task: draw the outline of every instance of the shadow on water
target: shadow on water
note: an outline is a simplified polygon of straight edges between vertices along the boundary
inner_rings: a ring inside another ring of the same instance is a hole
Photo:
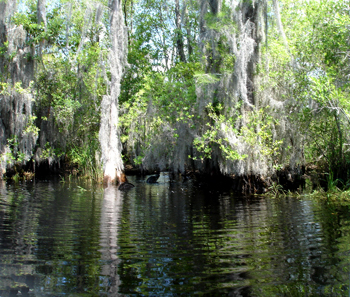
[[[307,197],[300,199],[289,197],[282,199],[270,199],[258,197],[237,197],[194,186],[190,181],[185,183],[169,183],[168,177],[163,173],[156,184],[147,184],[144,178],[128,178],[137,186],[129,192],[120,192],[114,185],[107,188],[81,182],[38,181],[26,184],[8,184],[0,181],[0,296],[133,296],[187,296],[191,295],[212,296],[349,296],[350,209],[348,205],[318,202]]]

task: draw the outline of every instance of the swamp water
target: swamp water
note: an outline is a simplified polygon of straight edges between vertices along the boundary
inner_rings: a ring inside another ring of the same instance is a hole
[[[161,175],[158,184],[148,184],[142,179],[130,176],[129,180],[137,186],[129,192],[119,192],[115,186],[104,188],[81,182],[37,181],[31,183],[11,184],[0,181],[0,296],[193,296],[349,296],[350,240],[350,209],[347,205],[329,204],[306,197],[300,198],[291,197],[276,199],[257,197],[239,197],[193,186],[190,182],[169,184],[166,175]]]

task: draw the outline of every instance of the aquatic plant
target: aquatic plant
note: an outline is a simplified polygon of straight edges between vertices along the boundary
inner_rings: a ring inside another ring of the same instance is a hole
[[[270,196],[274,197],[272,198],[282,197],[286,197],[286,194],[283,189],[283,186],[277,183],[278,182],[273,182],[271,186],[268,189],[268,193],[265,195]]]

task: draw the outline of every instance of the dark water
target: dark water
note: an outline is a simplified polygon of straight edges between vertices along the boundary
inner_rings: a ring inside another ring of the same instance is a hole
[[[345,204],[329,204],[304,197],[300,199],[295,198],[271,199],[255,197],[240,198],[229,194],[223,194],[181,183],[169,184],[163,174],[158,184],[147,184],[142,180],[129,178],[137,187],[125,194],[112,186],[106,189],[83,182],[38,181],[25,184],[8,184],[0,181],[0,296],[222,296],[349,296],[350,240],[350,208]]]

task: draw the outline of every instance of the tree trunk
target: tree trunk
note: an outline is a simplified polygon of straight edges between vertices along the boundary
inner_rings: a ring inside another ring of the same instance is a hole
[[[103,167],[104,182],[108,184],[116,181],[121,175],[123,168],[123,163],[121,157],[121,145],[118,133],[118,99],[120,92],[120,83],[126,63],[127,49],[127,35],[126,28],[124,23],[120,0],[111,0],[110,5],[110,23],[111,47],[109,57],[111,79],[110,84],[110,94],[103,96],[101,107],[101,119],[99,135],[99,139],[101,147]]]
[[[274,9],[277,25],[279,32],[283,40],[284,44],[285,47],[288,52],[289,54],[290,52],[290,51],[288,43],[283,27],[280,14],[280,10],[278,0],[273,0]]]
[[[190,61],[192,56],[193,51],[192,44],[191,29],[189,22],[188,12],[187,8],[187,4],[184,0],[183,5],[183,16],[184,20],[181,22],[184,23],[187,33],[186,37],[187,39],[187,43],[188,57]]]
[[[40,26],[43,22],[45,33],[47,28],[46,11],[46,0],[38,0],[37,3],[37,22],[39,26]],[[43,38],[41,41],[40,39],[39,50],[39,54],[40,58],[42,54],[42,49],[43,49],[45,45],[45,41]]]
[[[181,28],[181,20],[180,9],[179,0],[175,0],[175,13],[176,33],[176,42],[178,54],[181,62],[186,62],[186,58],[185,56],[184,49],[183,36]]]

